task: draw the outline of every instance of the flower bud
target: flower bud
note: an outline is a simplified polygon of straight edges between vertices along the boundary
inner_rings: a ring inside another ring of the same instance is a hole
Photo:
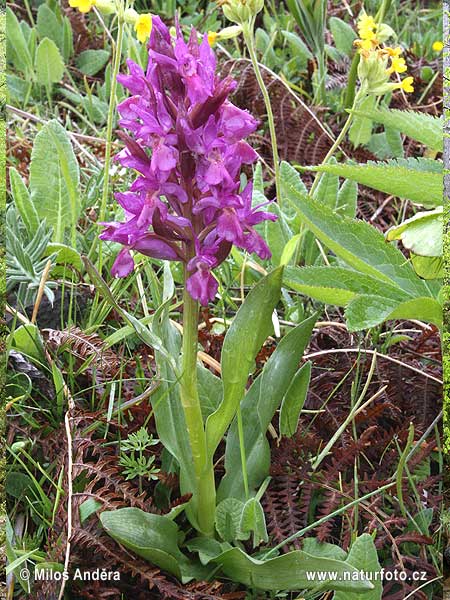
[[[124,19],[127,24],[129,24],[134,25],[136,22],[139,16],[137,12],[137,11],[132,8],[128,8],[124,13]]]
[[[222,0],[223,13],[227,19],[240,25],[248,22],[251,18],[256,16],[264,7],[264,0]]]

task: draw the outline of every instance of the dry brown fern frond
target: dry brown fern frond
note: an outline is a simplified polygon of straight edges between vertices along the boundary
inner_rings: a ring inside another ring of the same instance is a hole
[[[46,329],[42,330],[45,339],[47,344],[53,351],[70,350],[71,354],[82,362],[90,361],[90,366],[94,368],[104,377],[112,378],[116,376],[120,367],[120,358],[110,349],[106,347],[104,341],[96,334],[87,334],[78,327],[74,326],[62,331],[54,329]]]

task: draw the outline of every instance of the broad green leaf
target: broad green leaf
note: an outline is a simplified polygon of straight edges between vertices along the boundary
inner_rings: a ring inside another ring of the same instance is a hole
[[[100,70],[104,68],[110,57],[110,53],[106,50],[101,49],[95,50],[90,49],[83,52],[77,57],[76,62],[77,66],[83,74],[90,76],[96,75]]]
[[[420,297],[404,301],[400,303],[390,299],[378,296],[360,295],[350,302],[345,311],[345,315],[349,331],[356,331],[373,327],[381,323],[386,320],[399,319],[416,319],[434,324],[438,327],[442,327],[442,308],[438,301],[429,297]]]
[[[245,504],[242,513],[240,524],[240,528],[242,532],[246,532],[253,533],[253,548],[264,542],[268,543],[268,537],[264,512],[260,502],[255,498],[250,498]]]
[[[349,131],[349,140],[351,141],[355,148],[361,145],[365,145],[370,141],[372,133],[373,123],[371,119],[367,115],[370,110],[374,107],[377,98],[373,95],[369,95],[360,103],[360,112],[355,117]]]
[[[223,572],[233,580],[251,588],[270,591],[287,590],[294,590],[298,591],[312,588],[320,583],[320,591],[331,590],[342,590],[346,592],[367,591],[373,589],[373,585],[368,581],[360,578],[356,581],[352,580],[352,574],[357,577],[358,570],[345,562],[327,558],[314,557],[302,551],[294,551],[265,561],[254,558],[248,555],[239,548],[234,548],[226,551],[212,560],[221,566]],[[336,573],[338,581],[333,581],[327,578],[327,573]],[[321,579],[316,578],[314,583],[313,574],[321,571]],[[343,581],[345,572],[350,581]]]
[[[427,207],[434,207],[442,204],[443,186],[442,165],[440,161],[423,158],[410,158],[406,159],[398,159],[385,162],[369,162],[365,164],[327,164],[307,168],[317,171],[336,174],[340,177],[351,179],[361,184],[397,197],[408,199],[417,204]]]
[[[362,111],[361,109],[354,110],[354,114],[361,116],[365,115],[374,121],[382,124],[389,128],[395,129],[411,138],[420,142],[429,148],[436,151],[442,151],[443,147],[443,123],[442,119],[423,112],[413,111],[407,111],[395,109],[374,109]]]
[[[328,543],[322,543],[318,541],[316,537],[308,537],[303,540],[302,549],[305,552],[311,555],[320,557],[324,558],[328,558],[345,561],[347,557],[347,553],[340,547],[336,545]]]
[[[33,61],[25,38],[17,18],[9,6],[6,6],[6,24],[7,42],[8,54],[12,56],[14,64],[18,70],[26,74],[28,78],[34,79]]]
[[[224,551],[229,548],[229,544],[222,543],[212,538],[198,537],[188,541],[186,544],[187,549],[191,552],[197,552],[199,556],[200,562],[204,565],[206,565],[213,559]]]
[[[215,412],[208,417],[206,424],[206,431],[208,454],[212,457],[225,432],[235,415],[238,407],[244,395],[247,382],[255,358],[263,343],[272,330],[272,313],[280,297],[282,274],[282,268],[278,268],[257,283],[248,295],[235,317],[228,331],[223,344],[221,361],[223,388],[223,401]]]
[[[280,265],[286,266],[290,262],[293,257],[299,243],[301,239],[301,235],[297,234],[292,237],[286,244],[283,250],[280,260]]]
[[[90,497],[82,503],[79,507],[79,514],[80,522],[83,523],[93,514],[102,507],[102,503],[97,500],[94,497]]]
[[[282,264],[281,261],[286,244],[292,239],[293,234],[285,217],[278,204],[274,203],[268,207],[268,211],[277,215],[277,221],[272,221],[268,220],[264,222],[263,227],[264,232],[263,236],[271,250],[272,255],[271,260],[272,264],[277,266]]]
[[[428,280],[444,278],[444,261],[443,257],[427,257],[415,255],[411,255],[411,260],[416,273],[421,277]]]
[[[324,173],[321,177],[318,185],[314,194],[314,198],[320,203],[326,205],[334,210],[336,208],[339,188],[339,179],[337,175],[330,173]]]
[[[58,82],[62,79],[64,72],[64,64],[58,48],[54,42],[48,38],[44,38],[40,43],[37,49],[36,56],[36,68],[37,80],[39,84],[49,87],[54,83]]]
[[[40,224],[39,218],[34,205],[31,201],[29,192],[22,178],[16,169],[11,166],[9,170],[10,187],[15,204],[30,235],[34,236]]]
[[[221,379],[214,375],[210,370],[206,368],[199,362],[197,365],[197,375],[198,389],[201,405],[203,419],[205,419],[217,409],[222,399],[223,392]]]
[[[48,225],[52,226],[54,230],[53,241],[63,243],[66,228],[74,229],[81,211],[81,204],[79,196],[79,167],[69,139],[65,130],[55,119],[48,122],[36,136],[31,158],[30,173],[30,185],[31,199],[40,218],[46,220]]]
[[[404,158],[404,153],[403,141],[401,133],[397,130],[386,126],[385,131],[385,136],[391,152],[390,153],[392,158]]]
[[[336,213],[352,218],[354,218],[356,214],[358,191],[358,184],[352,180],[346,179],[343,183],[339,190],[337,200]]]
[[[356,296],[362,294],[386,297],[398,302],[408,299],[411,295],[406,293],[397,286],[385,282],[369,275],[341,267],[325,266],[317,267],[286,267],[283,280],[284,284],[295,290],[327,304],[344,306]]]
[[[242,533],[240,526],[244,507],[244,503],[234,498],[226,498],[217,505],[215,517],[215,527],[222,540],[226,542],[232,542],[238,539],[244,539],[249,535],[242,537]]]
[[[12,332],[12,347],[26,356],[30,357],[38,362],[45,362],[45,355],[43,343],[38,327],[32,323],[22,325]]]
[[[386,233],[386,238],[388,241],[401,240],[405,248],[417,255],[428,257],[441,257],[443,250],[443,206],[431,211],[417,213],[412,217],[404,221],[399,225],[391,227]]]
[[[354,48],[353,43],[356,38],[356,34],[352,27],[344,21],[336,17],[330,17],[329,24],[334,41],[337,49],[348,56],[352,55]]]
[[[363,534],[356,539],[353,543],[346,561],[350,565],[358,570],[372,575],[373,589],[365,592],[339,591],[336,592],[333,600],[381,600],[382,596],[382,582],[379,576],[381,569],[378,559],[378,554],[372,536],[368,534]]]
[[[241,403],[241,409],[243,425],[243,440],[246,458],[249,488],[253,490],[259,487],[269,473],[270,461],[270,450],[266,435],[266,431],[291,384],[315,323],[316,315],[304,321],[281,339],[275,351],[268,360],[263,371],[252,385]],[[225,455],[225,473],[218,490],[218,498],[234,497],[244,500],[245,496],[237,422],[235,418],[228,432]],[[259,428],[257,423],[255,412],[259,418]]]
[[[306,63],[309,60],[313,60],[313,55],[309,49],[300,37],[300,36],[295,33],[283,30],[282,33],[283,37],[295,48],[298,58]]]
[[[300,414],[307,396],[310,381],[311,369],[311,362],[308,361],[295,375],[283,400],[281,405],[279,423],[280,434],[290,438],[296,433],[298,425]]]
[[[59,264],[69,265],[73,266],[76,270],[82,270],[83,264],[81,257],[77,250],[68,246],[64,244],[50,243],[45,250],[44,255],[45,256],[55,255],[55,262]]]
[[[62,25],[55,13],[47,4],[41,4],[38,9],[37,20],[36,25],[40,40],[41,39],[48,38],[54,42],[62,53]]]
[[[105,511],[100,514],[100,522],[108,535],[125,547],[146,560],[181,579],[181,572],[179,562],[184,558],[178,547],[178,526],[171,520],[164,516],[144,512],[137,508],[130,507],[117,509],[112,511]]]
[[[367,223],[360,220],[353,220],[346,217],[336,215],[333,211],[291,188],[289,199],[296,207],[309,229],[330,249],[354,269],[390,284],[401,288],[411,295],[428,294],[428,288],[417,276],[411,266],[400,251],[392,245],[386,244],[383,234]],[[339,165],[330,165],[330,167],[339,168]]]

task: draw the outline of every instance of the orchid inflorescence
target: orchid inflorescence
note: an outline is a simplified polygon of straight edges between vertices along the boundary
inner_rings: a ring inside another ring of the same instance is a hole
[[[258,155],[243,139],[257,129],[257,122],[249,113],[233,105],[227,98],[237,85],[229,76],[221,80],[215,73],[216,60],[205,33],[200,44],[197,32],[193,28],[187,44],[177,22],[174,38],[159,17],[153,17],[153,27],[149,42],[149,60],[146,74],[134,61],[128,60],[129,74],[117,78],[133,94],[118,106],[121,126],[130,132],[120,134],[126,146],[116,157],[122,166],[134,169],[139,174],[128,191],[117,193],[116,198],[125,211],[125,222],[106,223],[100,238],[123,244],[111,271],[117,277],[127,276],[134,268],[133,251],[155,258],[185,263],[187,290],[194,299],[206,304],[215,297],[219,285],[211,271],[224,261],[234,245],[263,259],[270,258],[270,249],[253,227],[264,220],[276,220],[275,214],[259,210],[265,203],[253,207],[251,181],[241,190],[241,165],[254,163]]]

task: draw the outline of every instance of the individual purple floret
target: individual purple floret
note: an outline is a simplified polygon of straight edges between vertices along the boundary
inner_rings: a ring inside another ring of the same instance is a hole
[[[186,284],[191,296],[205,305],[216,296],[218,285],[211,271],[225,260],[234,245],[265,259],[270,257],[270,250],[253,226],[265,220],[276,220],[275,214],[259,210],[263,205],[252,207],[252,183],[240,191],[240,175],[243,164],[252,164],[258,155],[243,139],[256,130],[257,122],[249,113],[234,106],[227,98],[235,88],[235,82],[230,78],[220,79],[215,75],[216,59],[205,35],[199,45],[197,32],[192,29],[189,41],[185,42],[178,24],[174,40],[159,17],[154,17],[149,46],[149,61],[146,74],[132,61],[128,59],[129,75],[118,75],[118,81],[134,94],[119,105],[120,125],[129,132],[120,134],[126,146],[116,157],[122,166],[134,169],[138,175],[128,192],[115,194],[126,215],[126,222],[104,223],[105,228],[99,237],[124,245],[113,265],[112,272],[115,277],[126,277],[135,268],[130,250],[158,259],[182,261],[186,265],[188,276]]]

